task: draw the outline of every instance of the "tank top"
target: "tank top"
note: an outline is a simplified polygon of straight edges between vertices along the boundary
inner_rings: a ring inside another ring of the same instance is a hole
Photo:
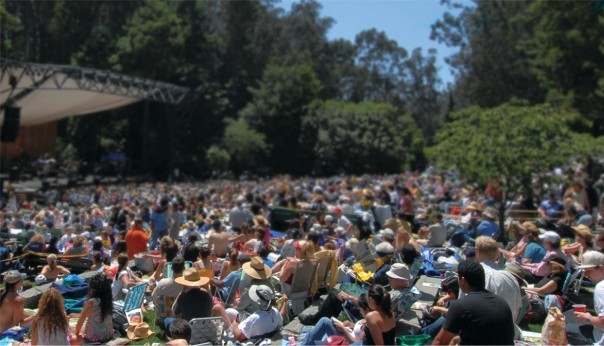
[[[44,324],[44,320],[40,320],[38,326],[37,332],[38,336],[38,345],[70,345],[71,333],[67,330],[55,330],[51,333],[43,329]]]
[[[395,344],[395,340],[396,326],[390,330],[382,333],[383,345],[393,345]],[[363,343],[363,345],[376,345],[375,341],[374,340],[368,327],[366,325],[365,328],[365,337]]]
[[[93,308],[87,320],[85,331],[85,340],[91,342],[101,342],[109,340],[113,337],[113,331],[112,318],[111,314],[107,315],[104,320],[101,320],[101,306],[100,308],[101,300],[98,298],[93,298]]]

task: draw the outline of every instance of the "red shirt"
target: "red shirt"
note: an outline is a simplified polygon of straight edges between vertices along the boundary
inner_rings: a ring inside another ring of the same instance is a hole
[[[149,235],[141,229],[132,228],[126,233],[125,240],[127,244],[127,251],[129,260],[134,259],[135,254],[146,252],[149,239]]]

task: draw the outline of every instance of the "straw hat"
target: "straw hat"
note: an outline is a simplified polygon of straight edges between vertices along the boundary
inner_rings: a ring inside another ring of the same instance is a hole
[[[483,213],[482,215],[485,217],[492,219],[496,219],[497,217],[497,213],[495,209],[491,208],[487,208]]]
[[[474,211],[481,211],[481,208],[477,202],[471,202],[466,208],[467,210]]]
[[[268,279],[271,275],[271,268],[265,265],[261,257],[256,256],[251,259],[251,261],[244,264],[242,268],[244,273],[255,279]]]
[[[127,335],[128,339],[132,340],[136,340],[143,339],[149,337],[155,333],[150,330],[150,329],[148,324],[143,322],[137,325],[130,325],[127,330]]]
[[[592,241],[593,235],[589,227],[581,224],[575,227],[572,227],[573,231],[578,235],[582,237],[588,242]]]
[[[269,224],[266,218],[264,216],[260,215],[257,215],[253,217],[253,222],[255,226],[263,225],[262,226]]]
[[[183,276],[175,279],[174,280],[176,283],[187,287],[200,287],[205,285],[211,280],[206,277],[200,277],[199,273],[196,269],[190,268],[184,271]]]

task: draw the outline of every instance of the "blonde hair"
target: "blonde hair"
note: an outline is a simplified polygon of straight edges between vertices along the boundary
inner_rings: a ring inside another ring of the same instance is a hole
[[[34,234],[30,240],[30,242],[35,243],[44,243],[44,238],[42,234]]]
[[[300,259],[310,259],[314,258],[314,247],[311,241],[301,241],[299,242],[300,248],[300,253],[301,251]]]
[[[493,239],[487,236],[480,236],[476,238],[475,247],[477,251],[480,251],[480,254],[487,259],[495,261],[499,256],[499,248],[497,242]]]

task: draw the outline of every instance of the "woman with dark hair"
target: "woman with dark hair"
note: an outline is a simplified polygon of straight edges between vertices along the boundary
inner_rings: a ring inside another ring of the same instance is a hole
[[[84,305],[82,312],[79,315],[75,330],[78,337],[86,321],[82,336],[85,343],[103,343],[113,339],[113,327],[112,318],[113,306],[111,280],[106,274],[97,274],[90,279],[88,296],[89,298]]]
[[[59,251],[57,247],[58,239],[57,237],[51,237],[49,243],[44,252],[48,254],[53,254],[58,255],[59,253]]]
[[[366,324],[366,320],[362,319],[354,323],[347,321],[343,323],[327,317],[322,317],[316,325],[310,330],[305,339],[304,345],[314,345],[326,335],[330,336],[337,335],[344,336],[352,344],[361,341],[365,338],[365,333],[364,329]],[[363,293],[358,297],[357,305],[363,317],[372,311],[368,304],[368,300],[367,293]]]
[[[118,265],[117,273],[114,280],[112,284],[112,295],[114,300],[121,296],[123,289],[127,289],[143,281],[133,273],[128,266],[128,258],[127,254],[120,254],[117,259]]]
[[[117,266],[117,257],[121,254],[126,254],[127,256],[128,249],[127,242],[124,240],[120,240],[116,242],[115,247],[112,253],[111,263],[111,267]]]
[[[369,287],[367,294],[369,306],[373,311],[369,312],[365,317],[367,323],[365,327],[365,337],[363,341],[363,345],[395,345],[396,319],[392,311],[392,305],[389,293],[380,285],[374,285]]]
[[[93,249],[89,252],[88,259],[92,259],[92,256],[94,252],[99,252],[101,255],[102,261],[105,263],[110,263],[110,257],[108,253],[103,249],[103,245],[102,240],[96,239],[98,240],[94,240],[92,248]]]

